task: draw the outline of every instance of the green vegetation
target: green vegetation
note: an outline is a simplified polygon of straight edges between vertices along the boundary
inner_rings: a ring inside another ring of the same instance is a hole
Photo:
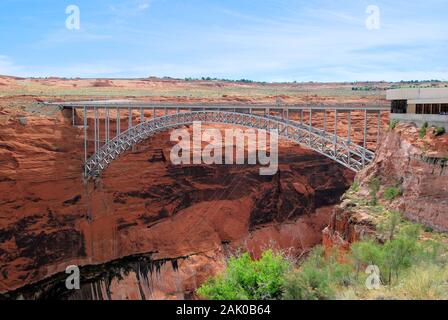
[[[392,201],[398,197],[402,195],[402,191],[399,188],[395,187],[390,187],[385,189],[383,197],[385,200]]]
[[[421,138],[424,138],[426,135],[428,127],[429,126],[427,122],[426,121],[420,129],[419,134],[420,139]]]
[[[197,78],[187,77],[189,78],[185,78],[184,81],[217,81],[235,83],[256,83],[258,84],[263,82],[256,82],[252,80],[246,79],[235,80],[222,78],[210,77],[205,77]]]
[[[265,300],[280,299],[282,295],[282,289],[284,285],[285,273],[291,268],[291,264],[283,254],[276,254],[269,250],[264,252],[260,260],[255,261],[246,253],[237,257],[230,258],[226,271],[221,275],[208,281],[197,290],[197,294],[204,298],[215,300]]]
[[[380,204],[372,205],[370,201],[358,197],[353,188],[346,195],[346,200],[350,202],[350,207],[358,209],[368,215],[370,223],[376,226],[375,237],[366,237],[353,244],[348,252],[333,251],[317,246],[300,265],[294,265],[282,254],[275,254],[268,250],[259,261],[254,261],[246,254],[229,260],[228,267],[224,273],[208,282],[197,291],[201,297],[212,299],[280,299],[295,300],[358,299],[448,299],[448,236],[431,230],[420,225],[406,220],[398,211],[389,210]],[[372,283],[372,273],[366,273],[372,265],[379,272],[375,277],[377,287],[373,288],[366,285]],[[372,181],[375,189],[378,181]]]
[[[392,120],[389,125],[389,128],[392,130],[394,130],[399,123],[399,121],[397,120]]]
[[[433,130],[433,134],[436,136],[440,136],[446,133],[446,131],[444,127],[438,127]]]
[[[337,253],[335,252],[329,257],[325,257],[324,249],[320,246],[317,246],[299,269],[293,271],[286,275],[285,279],[284,292],[283,298],[287,300],[323,300],[332,299],[335,294],[335,290],[334,285],[345,285],[351,283],[352,271],[350,265],[339,263],[337,260]]]
[[[360,185],[358,181],[356,180],[355,180],[352,185],[350,189],[351,191],[356,193],[357,192],[359,191]]]
[[[385,88],[376,86],[362,86],[360,87],[352,87],[352,91],[382,91],[386,90]]]

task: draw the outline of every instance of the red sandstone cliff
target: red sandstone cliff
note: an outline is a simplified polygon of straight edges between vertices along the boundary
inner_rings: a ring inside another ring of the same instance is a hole
[[[279,173],[271,178],[260,177],[256,166],[172,166],[168,160],[170,147],[168,133],[159,135],[142,144],[113,163],[105,173],[102,179],[94,184],[84,184],[82,178],[82,156],[83,148],[82,129],[72,127],[68,116],[54,111],[47,116],[34,116],[24,112],[18,115],[2,110],[0,131],[0,291],[3,293],[30,285],[21,291],[28,298],[46,295],[45,290],[61,284],[60,275],[70,263],[85,266],[83,271],[88,281],[81,292],[70,298],[108,298],[115,299],[184,298],[208,277],[221,270],[226,255],[240,248],[250,250],[255,256],[265,247],[293,248],[292,254],[299,255],[321,241],[321,231],[327,224],[332,206],[337,202],[352,180],[353,174],[321,156],[297,146],[285,143],[280,148]],[[97,277],[105,272],[109,275],[107,280]]]
[[[383,201],[389,207],[399,210],[406,218],[415,221],[439,231],[448,232],[448,135],[434,136],[432,127],[428,129],[427,133],[423,138],[419,138],[419,129],[411,124],[406,125],[402,124],[389,131],[383,138],[380,146],[376,152],[376,157],[373,163],[363,171],[358,174],[356,178],[361,185],[356,197],[369,199],[369,182],[374,178],[378,178],[382,186],[378,194],[380,199],[386,187],[398,187],[403,194],[390,202]],[[327,247],[335,246],[346,249],[355,241],[366,234],[375,235],[375,227],[371,217],[361,209],[355,208],[349,201],[345,201],[334,209],[330,223],[323,233],[323,244]]]

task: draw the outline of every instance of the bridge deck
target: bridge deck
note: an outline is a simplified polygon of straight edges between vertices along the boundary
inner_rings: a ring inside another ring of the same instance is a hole
[[[225,110],[242,109],[246,110],[253,109],[261,110],[265,109],[278,110],[298,110],[303,109],[310,110],[327,110],[350,111],[356,110],[379,111],[390,111],[390,107],[386,106],[366,106],[354,104],[352,105],[317,105],[295,104],[269,104],[247,103],[236,104],[230,103],[215,103],[211,104],[201,103],[160,103],[129,100],[98,100],[96,101],[85,101],[63,102],[46,102],[45,105],[51,105],[69,109],[88,108],[109,108],[114,109],[118,108],[123,109],[133,108],[146,109],[192,109],[221,109]]]

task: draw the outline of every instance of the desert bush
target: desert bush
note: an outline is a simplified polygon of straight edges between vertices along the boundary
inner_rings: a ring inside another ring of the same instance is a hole
[[[411,267],[417,252],[418,247],[416,239],[410,237],[402,236],[398,236],[392,240],[385,243],[383,247],[383,262],[380,266],[380,270],[382,270],[383,274],[383,281],[391,286],[394,276],[398,282],[399,276],[401,271],[407,268]]]
[[[211,279],[200,287],[196,293],[201,297],[212,300],[267,300],[278,299],[282,296],[285,273],[291,269],[291,265],[288,259],[281,253],[276,254],[271,250],[264,252],[260,260],[252,260],[248,252],[237,257],[233,257],[229,259],[227,268],[223,274]]]
[[[363,268],[370,265],[376,265],[378,266],[382,264],[383,255],[380,244],[373,240],[365,240],[352,244],[350,252],[348,256],[348,260],[351,261],[355,268],[356,272],[356,279],[358,279],[359,275]]]
[[[433,130],[433,134],[436,136],[440,136],[446,133],[446,131],[444,127],[438,127]]]
[[[293,271],[285,276],[285,285],[283,299],[286,300],[327,300],[334,296],[334,292],[330,285],[330,281],[328,273],[324,270],[306,267],[302,269]]]
[[[399,121],[397,120],[392,120],[389,125],[389,128],[392,130],[394,130],[399,123]]]
[[[351,191],[355,192],[356,193],[358,192],[360,187],[360,183],[356,180],[355,180],[352,185],[351,187]]]
[[[421,256],[421,248],[417,242],[420,232],[420,227],[416,225],[409,225],[404,227],[395,235],[397,227],[401,218],[398,214],[391,214],[388,222],[384,223],[382,228],[386,233],[388,240],[383,244],[373,240],[365,240],[353,244],[349,256],[357,272],[357,278],[360,271],[365,267],[370,265],[374,265],[378,266],[381,272],[381,277],[382,283],[390,285],[394,279],[398,280],[400,273],[414,263],[419,261]]]
[[[350,265],[338,262],[337,257],[337,252],[327,258],[324,253],[324,249],[319,245],[312,252],[305,262],[301,265],[299,269],[287,274],[285,278],[284,291],[283,299],[288,300],[327,300],[335,297],[335,286],[347,286],[352,283],[352,269]]]
[[[420,129],[419,132],[419,136],[420,138],[424,138],[426,135],[428,127],[429,126],[427,122],[426,121]]]
[[[386,200],[391,201],[402,195],[402,191],[399,188],[395,187],[388,187],[390,188],[386,188],[384,192],[383,197]]]

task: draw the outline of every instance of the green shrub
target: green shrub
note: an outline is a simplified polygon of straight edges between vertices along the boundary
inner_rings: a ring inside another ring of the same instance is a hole
[[[440,136],[446,133],[446,131],[444,127],[438,127],[434,129],[433,134],[436,136]]]
[[[420,227],[417,225],[407,225],[401,229],[395,237],[395,235],[401,216],[397,213],[393,213],[386,224],[383,228],[387,233],[388,240],[383,244],[373,240],[366,240],[355,243],[351,246],[349,257],[357,272],[357,278],[360,271],[367,266],[372,265],[378,266],[381,272],[381,277],[382,283],[391,285],[393,278],[397,279],[402,271],[410,267],[416,262],[421,261],[422,251],[417,242],[420,232]]]
[[[383,271],[385,278],[383,278],[386,283],[390,285],[394,276],[397,281],[401,271],[412,266],[413,259],[417,252],[418,248],[416,239],[412,237],[404,236],[398,236],[392,240],[385,243],[383,247],[384,260],[380,269]]]
[[[394,130],[399,123],[399,121],[397,120],[392,120],[389,125],[389,128],[392,130]]]
[[[329,257],[325,257],[324,250],[321,246],[317,246],[312,252],[305,262],[300,266],[299,270],[294,271],[286,275],[285,279],[283,299],[288,300],[327,300],[335,297],[335,286],[346,286],[352,283],[352,269],[350,265],[338,263],[336,253]]]
[[[212,300],[266,300],[279,299],[283,294],[284,277],[285,273],[291,269],[291,263],[281,254],[276,254],[270,250],[264,252],[260,260],[256,261],[252,260],[248,253],[229,259],[227,268],[223,274],[210,280],[204,284],[197,290],[197,294],[201,297]]]
[[[391,201],[402,195],[402,191],[399,188],[395,187],[390,187],[386,189],[385,188],[384,194],[383,196],[385,200]]]
[[[380,265],[382,261],[382,253],[380,245],[376,242],[372,240],[365,240],[352,244],[349,255],[348,256],[348,260],[353,264],[356,271],[356,279],[358,279],[360,273],[365,270],[361,270],[370,265]]]
[[[427,122],[425,122],[421,128],[419,132],[419,136],[420,138],[424,138],[426,135],[428,127],[429,126]]]
[[[306,267],[286,275],[285,282],[285,291],[283,297],[284,300],[327,300],[334,296],[334,292],[330,287],[330,281],[328,273],[324,270],[310,268]]]
[[[356,193],[359,191],[360,185],[358,181],[356,180],[355,180],[352,185],[351,188],[352,191]]]

